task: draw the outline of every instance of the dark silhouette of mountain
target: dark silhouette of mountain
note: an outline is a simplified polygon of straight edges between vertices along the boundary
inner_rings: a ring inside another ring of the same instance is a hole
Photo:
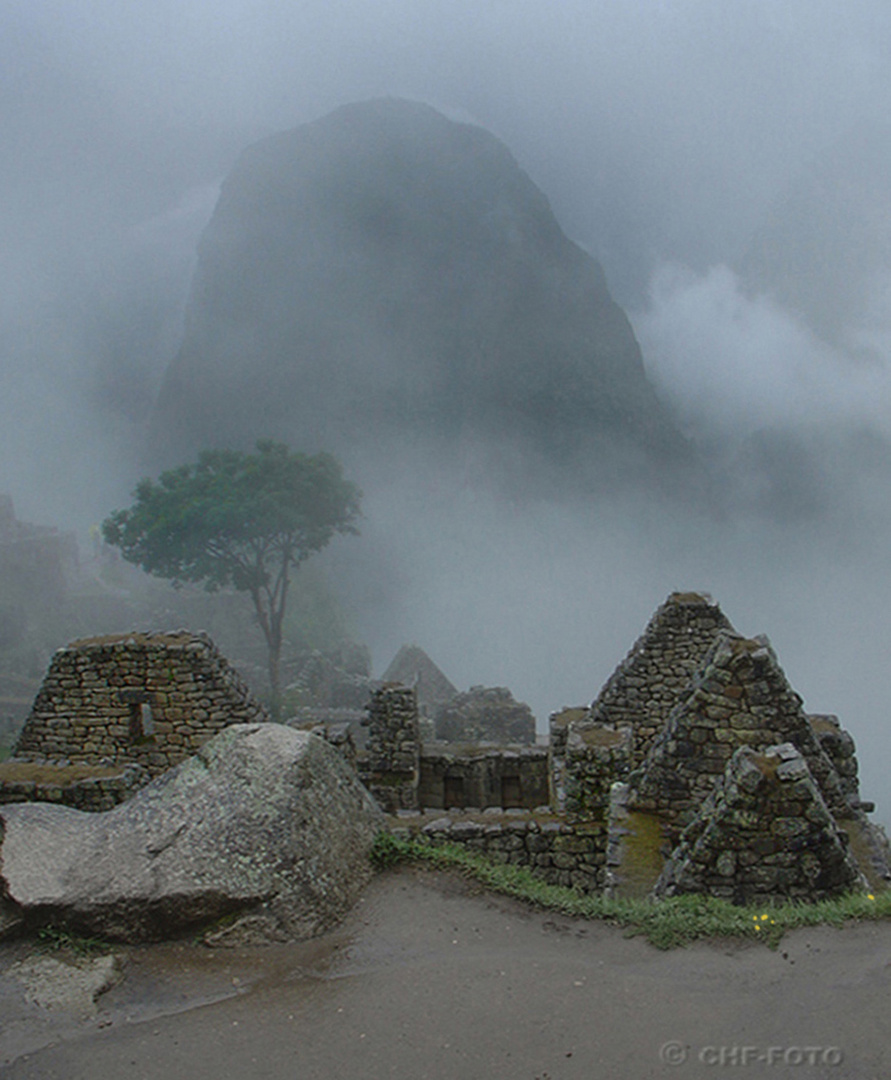
[[[261,437],[281,438],[300,450],[333,450],[365,480],[376,464],[429,453],[514,487],[608,486],[660,475],[688,457],[688,448],[647,380],[637,342],[624,312],[611,300],[600,265],[562,233],[545,197],[496,138],[478,127],[452,121],[424,104],[388,99],[346,106],[319,120],[248,147],[223,185],[220,201],[202,239],[181,349],[166,375],[153,420],[150,442],[152,465],[170,465],[209,445],[246,445]]]

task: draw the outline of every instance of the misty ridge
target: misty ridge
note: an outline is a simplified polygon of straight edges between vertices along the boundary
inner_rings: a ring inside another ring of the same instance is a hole
[[[531,4],[509,19],[498,4],[411,17],[402,4],[356,10],[348,30],[314,9],[300,87],[288,71],[289,18],[241,26],[234,8],[199,14],[175,47],[114,15],[90,43],[92,61],[47,62],[45,49],[59,37],[38,14],[16,11],[8,44],[16,105],[2,120],[11,155],[0,178],[7,200],[2,261],[6,396],[5,481],[20,517],[86,531],[114,507],[126,505],[134,482],[212,445],[251,446],[258,436],[279,438],[302,450],[332,449],[365,491],[362,538],[337,542],[318,561],[380,671],[404,642],[419,642],[457,685],[506,684],[538,714],[590,700],[655,608],[672,589],[709,590],[744,633],[767,633],[809,709],[838,712],[862,749],[864,782],[888,814],[879,762],[889,748],[883,680],[889,626],[891,255],[888,231],[887,72],[877,58],[887,19],[860,4],[841,27],[826,5],[773,12],[758,4],[721,14],[695,3],[630,5],[624,14]],[[261,62],[228,63],[237,47],[223,31],[239,25]],[[166,97],[153,64],[179,78],[192,65],[191,79]]]

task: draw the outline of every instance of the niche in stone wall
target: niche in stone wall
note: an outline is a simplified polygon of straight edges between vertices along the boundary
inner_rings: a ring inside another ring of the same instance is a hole
[[[522,808],[524,804],[521,780],[518,774],[502,775],[501,782],[501,806],[506,809],[509,808]]]
[[[119,691],[120,700],[129,707],[128,728],[128,740],[131,745],[154,739],[154,717],[152,711],[149,692],[142,690],[134,690],[128,689]]]
[[[446,774],[443,781],[443,805],[445,809],[458,808],[464,808],[465,802],[464,777]]]

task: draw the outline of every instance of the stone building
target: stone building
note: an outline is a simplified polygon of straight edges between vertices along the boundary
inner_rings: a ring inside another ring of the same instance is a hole
[[[205,635],[181,631],[165,633],[133,633],[74,641],[56,652],[13,753],[15,762],[63,762],[102,766],[136,763],[152,777],[178,763],[231,723],[268,721],[266,709],[253,698],[245,683]]]
[[[399,650],[382,676],[382,683],[399,683],[414,690],[421,715],[428,715],[457,695],[458,690],[421,647],[415,645],[403,645]]]
[[[891,853],[883,830],[871,824],[866,815],[874,807],[860,799],[853,741],[834,716],[808,716],[766,639],[739,636],[715,602],[705,594],[675,593],[668,597],[590,707],[565,709],[551,717],[549,748],[460,750],[420,744],[413,762],[418,788],[402,804],[398,827],[437,843],[461,843],[499,861],[526,865],[545,880],[587,891],[611,890],[619,896],[703,892],[741,902],[827,898],[867,882],[875,890],[891,879]]]
[[[654,739],[663,731],[670,713],[711,650],[720,632],[733,629],[728,619],[708,594],[674,592],[654,613],[643,633],[604,685],[585,719],[589,723],[616,727],[629,724],[635,733],[631,765],[636,766],[646,755]]]

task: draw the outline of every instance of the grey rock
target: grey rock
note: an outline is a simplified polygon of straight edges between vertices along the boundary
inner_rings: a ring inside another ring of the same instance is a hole
[[[12,965],[8,972],[23,986],[25,999],[30,1003],[46,1009],[63,1009],[84,1017],[93,1016],[96,1011],[96,998],[120,981],[124,962],[121,956],[109,954],[101,956],[64,961],[51,956],[36,956],[28,957]]]
[[[233,725],[124,804],[104,813],[85,813],[60,806],[36,803],[5,806],[0,812],[4,832],[0,888],[31,925],[49,921],[114,940],[137,941],[169,937],[227,916],[251,913],[254,930],[262,923],[266,940],[307,938],[333,924],[348,910],[372,872],[367,854],[384,818],[356,776],[336,751],[314,735],[273,724]]]

